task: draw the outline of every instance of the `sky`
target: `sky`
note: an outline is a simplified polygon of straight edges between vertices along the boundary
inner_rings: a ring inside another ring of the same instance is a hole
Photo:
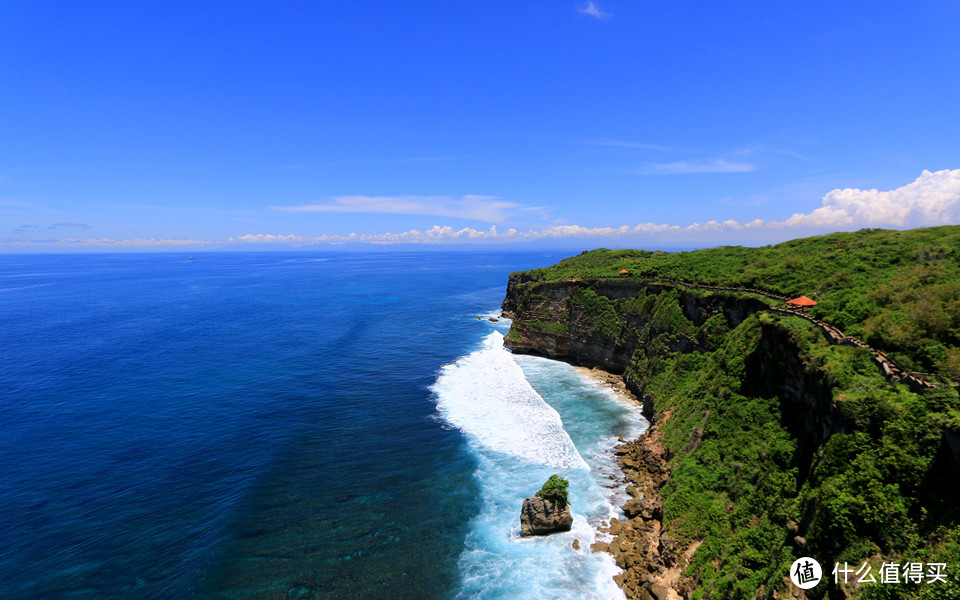
[[[957,1],[655,2],[632,0],[487,2],[99,2],[0,2],[0,252],[298,247],[545,244],[568,248],[698,246],[728,243],[755,245],[862,227],[904,228],[960,223],[960,5]]]

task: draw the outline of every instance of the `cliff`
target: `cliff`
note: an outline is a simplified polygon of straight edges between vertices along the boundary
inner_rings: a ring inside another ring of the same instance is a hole
[[[818,318],[785,311],[777,289],[762,290],[644,276],[643,260],[631,264],[631,274],[618,275],[620,263],[590,254],[588,268],[565,261],[561,274],[550,269],[511,274],[502,310],[514,321],[505,343],[512,351],[534,353],[623,374],[626,385],[641,399],[653,425],[645,437],[617,448],[632,498],[623,508],[628,520],[609,524],[616,538],[608,548],[625,571],[617,580],[631,598],[669,597],[675,592],[686,598],[844,597],[922,597],[935,589],[886,583],[881,591],[865,585],[824,582],[803,594],[791,585],[786,573],[794,559],[809,555],[820,561],[827,581],[835,563],[869,564],[877,574],[883,562],[947,562],[960,559],[958,431],[958,402],[954,381],[941,374],[915,374],[915,381],[886,354]],[[956,573],[935,592],[960,598]],[[701,257],[686,252],[690,265]]]

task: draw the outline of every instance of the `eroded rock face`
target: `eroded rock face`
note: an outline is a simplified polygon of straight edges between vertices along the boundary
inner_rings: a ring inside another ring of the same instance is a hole
[[[544,535],[556,532],[569,531],[572,526],[573,520],[569,505],[561,509],[557,504],[550,500],[536,496],[524,499],[521,514],[521,530],[523,536],[538,535]]]
[[[676,291],[683,315],[697,328],[714,315],[723,314],[729,326],[734,327],[755,312],[768,309],[767,305],[759,300],[715,293],[704,296],[677,289],[673,284],[646,281],[610,280],[536,282],[528,273],[513,273],[510,278],[502,308],[504,316],[514,319],[510,332],[505,340],[505,346],[515,353],[530,353],[572,361],[581,366],[599,367],[615,374],[623,374],[630,364],[635,351],[659,333],[677,333],[671,330],[661,330],[656,322],[628,311],[620,313],[624,326],[615,334],[599,326],[596,315],[589,314],[572,302],[577,290],[590,288],[599,296],[612,300],[635,297],[641,291],[650,294]],[[690,352],[704,347],[704,342],[682,335],[668,335],[664,340],[671,351]],[[641,335],[645,328],[650,329],[646,337]]]

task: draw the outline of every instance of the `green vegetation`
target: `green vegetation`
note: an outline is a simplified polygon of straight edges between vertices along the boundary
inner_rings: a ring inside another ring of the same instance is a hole
[[[873,230],[799,240],[765,248],[723,248],[676,254],[630,250],[589,252],[511,281],[521,294],[530,293],[545,282],[581,280],[570,288],[566,309],[557,300],[530,304],[539,319],[549,303],[554,318],[571,336],[592,337],[635,348],[625,372],[629,386],[653,399],[659,438],[668,454],[670,474],[662,490],[664,533],[682,549],[702,540],[684,574],[695,582],[694,598],[769,598],[782,589],[789,566],[799,556],[817,557],[829,581],[834,563],[872,564],[876,574],[882,562],[948,563],[946,584],[878,584],[843,588],[826,583],[806,592],[808,598],[921,599],[960,598],[960,467],[950,443],[960,449],[960,342],[960,226],[903,232]],[[868,349],[828,344],[820,330],[807,320],[763,310],[752,295],[699,289],[696,284],[761,288],[791,296],[804,294],[819,300],[815,315],[885,350],[906,368],[937,372],[940,385],[920,393],[884,378]],[[692,285],[648,287],[629,297],[602,295],[600,285],[626,268],[634,279],[644,277],[683,280]],[[516,324],[535,314],[518,310]]]
[[[561,478],[558,474],[553,474],[536,494],[536,496],[552,501],[561,509],[567,507],[568,497],[568,480]]]
[[[526,323],[528,327],[542,331],[544,331],[562,335],[566,335],[569,333],[568,326],[566,323],[551,321],[544,321],[536,319]]]
[[[820,344],[821,336],[808,322],[793,318],[765,326],[757,316],[745,320],[713,352],[670,353],[638,351],[632,368],[646,392],[656,399],[658,413],[669,410],[671,415],[660,424],[662,442],[672,456],[671,474],[663,490],[666,529],[685,546],[694,540],[704,540],[686,573],[698,582],[696,598],[752,598],[758,589],[776,590],[791,562],[801,555],[815,556],[829,570],[836,561],[858,565],[876,555],[890,560],[942,562],[960,554],[958,513],[949,484],[938,480],[945,465],[937,463],[944,417],[959,407],[955,391],[947,388],[919,395],[881,378],[865,350]],[[820,395],[828,400],[812,423],[821,428],[835,410],[839,430],[824,440],[813,439],[804,431],[809,419],[789,403],[799,401],[775,392],[784,383],[778,351],[795,347],[801,365],[808,365],[800,377],[819,380],[806,399]],[[919,589],[907,586],[892,598],[913,598]],[[776,339],[782,350],[760,347],[763,337]],[[801,548],[788,532],[799,528],[805,545]],[[823,597],[822,590],[808,591],[808,597]]]
[[[793,297],[805,295],[818,301],[811,314],[881,349],[908,370],[934,372],[954,381],[960,381],[960,226],[945,226],[907,231],[866,230],[796,240],[761,248],[723,247],[678,253],[637,250],[594,250],[564,260],[554,266],[527,272],[538,281],[659,278],[715,286],[743,287]],[[620,269],[627,269],[630,275],[619,276]],[[611,326],[608,318],[600,326]]]
[[[589,318],[589,322],[594,325],[592,333],[615,339],[619,339],[623,331],[625,324],[617,309],[615,302],[603,296],[597,295],[593,290],[577,288],[571,299],[571,308],[582,311]]]

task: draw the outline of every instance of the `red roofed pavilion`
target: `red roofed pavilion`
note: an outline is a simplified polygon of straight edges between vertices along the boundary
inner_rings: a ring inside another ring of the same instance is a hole
[[[629,273],[628,270],[624,269],[620,271],[619,274],[624,275]]]
[[[817,305],[817,302],[805,296],[802,296],[785,302],[789,305],[797,307],[802,310],[810,308],[809,307]]]

